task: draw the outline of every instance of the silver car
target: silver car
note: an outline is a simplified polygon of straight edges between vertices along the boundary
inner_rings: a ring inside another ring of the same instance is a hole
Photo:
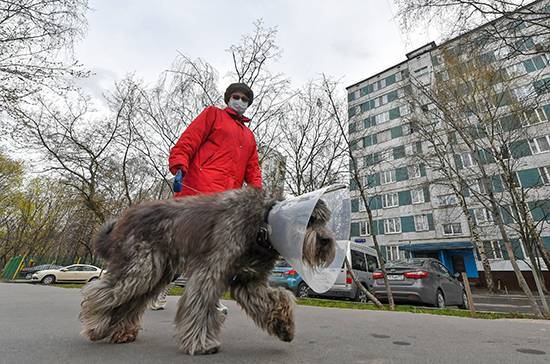
[[[359,281],[370,291],[372,291],[373,281],[372,275],[378,268],[378,261],[376,252],[373,248],[360,244],[354,242],[350,242],[347,257],[351,264],[353,272]],[[368,302],[366,294],[353,282],[350,272],[343,266],[338,276],[336,281],[329,291],[319,294],[309,291],[309,295],[334,298],[345,298],[354,300],[358,302]]]
[[[391,288],[393,297],[396,302],[415,302],[437,307],[442,308],[453,305],[459,306],[461,308],[467,308],[467,298],[462,283],[457,279],[458,275],[452,276],[446,268],[438,260],[431,258],[414,258],[407,260],[392,261],[386,264],[387,277]],[[387,300],[387,295],[382,272],[378,271],[373,274],[374,281],[373,292],[376,297],[382,300]]]

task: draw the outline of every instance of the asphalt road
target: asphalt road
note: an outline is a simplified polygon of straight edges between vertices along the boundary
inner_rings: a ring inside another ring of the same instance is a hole
[[[223,344],[219,354],[201,357],[189,357],[178,352],[172,336],[173,330],[172,323],[177,297],[169,297],[168,310],[146,313],[142,332],[135,343],[122,345],[103,343],[90,343],[78,335],[80,328],[77,318],[80,296],[79,290],[18,284],[0,284],[0,363],[159,363],[163,362],[200,363],[419,363],[550,363],[550,322],[523,320],[481,320],[430,315],[306,307],[298,307],[296,315],[297,331],[295,340],[291,344],[280,342],[258,330],[233,302],[226,302],[230,310],[222,336]]]

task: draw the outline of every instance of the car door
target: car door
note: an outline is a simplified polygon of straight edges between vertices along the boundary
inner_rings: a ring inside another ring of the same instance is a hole
[[[366,255],[367,265],[367,272],[369,289],[373,289],[372,288],[374,284],[373,273],[379,268],[378,261],[376,257],[368,254],[364,254]]]
[[[359,280],[360,281],[366,283],[368,286],[367,265],[365,255],[363,252],[352,249],[351,254],[352,268],[354,273]]]
[[[79,272],[78,277],[77,277],[79,281],[87,281],[91,278],[95,276],[99,276],[99,273],[95,267],[91,266],[81,266]]]
[[[61,268],[59,272],[56,275],[56,280],[59,281],[74,281],[78,279],[78,273],[81,267],[74,265],[73,266],[69,266],[64,268]]]
[[[446,304],[458,304],[460,299],[462,298],[461,291],[459,295],[457,288],[453,278],[450,273],[441,263],[437,262],[433,262],[434,266],[439,275],[440,281],[440,286],[446,299]]]
[[[345,261],[344,261],[341,268],[340,272],[338,275],[333,287],[337,289],[341,289],[345,287],[346,287],[347,269],[345,265]],[[350,255],[350,251],[348,249],[347,256],[348,261],[351,261]]]

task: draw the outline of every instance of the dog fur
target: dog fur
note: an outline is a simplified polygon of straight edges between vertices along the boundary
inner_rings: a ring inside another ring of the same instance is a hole
[[[97,234],[95,244],[97,253],[107,261],[107,272],[100,280],[90,283],[84,288],[80,316],[83,327],[82,334],[94,342],[109,337],[112,343],[132,342],[137,338],[145,308],[170,282],[175,272],[185,272],[188,279],[184,294],[179,299],[175,321],[176,337],[180,350],[191,355],[216,353],[220,348],[219,334],[225,316],[216,309],[217,302],[227,289],[236,301],[260,328],[284,341],[292,341],[295,329],[293,314],[294,296],[283,288],[273,288],[268,285],[268,278],[279,255],[276,251],[257,243],[258,233],[275,201],[267,200],[262,192],[256,189],[246,188],[212,195],[149,202],[130,208],[117,220],[106,223]],[[309,222],[303,247],[304,262],[314,267],[323,266],[332,261],[335,253],[335,239],[325,225],[330,218],[330,211],[324,202],[319,201]]]

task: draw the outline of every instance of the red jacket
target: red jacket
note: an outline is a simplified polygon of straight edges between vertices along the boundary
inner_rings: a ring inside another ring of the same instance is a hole
[[[259,165],[256,141],[252,132],[244,123],[251,121],[244,116],[240,116],[231,108],[220,109],[212,106],[202,111],[200,115],[189,125],[170,152],[169,159],[169,169],[174,175],[180,167],[184,172],[183,187],[181,192],[176,193],[175,197],[218,192],[242,187],[244,180],[248,185],[258,188],[262,188],[262,179]]]

